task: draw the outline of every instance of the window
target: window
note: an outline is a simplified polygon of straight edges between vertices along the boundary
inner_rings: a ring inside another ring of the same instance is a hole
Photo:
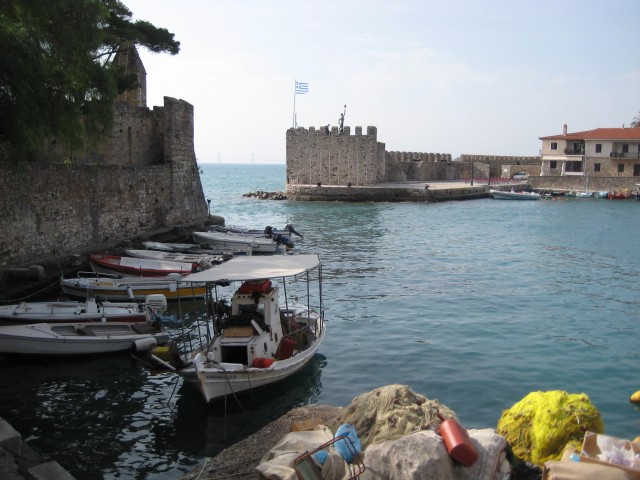
[[[618,173],[623,173],[624,171],[624,165],[623,163],[619,163],[618,166],[618,170],[617,168]]]
[[[628,153],[629,151],[629,144],[622,144],[622,152],[624,153]]]
[[[595,152],[597,153],[601,153],[602,151],[602,144],[596,144],[595,147]]]
[[[600,163],[595,163],[594,166],[594,172],[600,172],[601,167]]]
[[[551,142],[550,147],[552,151],[553,151],[557,150],[558,146],[557,142]]]
[[[552,169],[557,169],[557,161],[553,160],[554,161],[550,161],[549,168]]]
[[[633,169],[633,176],[640,176],[640,164],[634,164]]]

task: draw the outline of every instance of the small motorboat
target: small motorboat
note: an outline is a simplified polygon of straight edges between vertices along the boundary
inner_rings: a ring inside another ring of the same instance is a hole
[[[302,238],[302,234],[296,231],[292,224],[288,224],[282,229],[276,229],[270,226],[266,226],[263,230],[236,226],[215,226],[210,230],[228,233],[235,233],[254,236],[258,235],[262,235],[267,238],[271,238],[275,235],[291,236],[292,234]]]
[[[137,277],[149,276],[154,277],[160,276],[164,277],[169,274],[176,273],[183,275],[196,271],[207,266],[194,263],[147,259],[123,256],[94,254],[89,256],[89,262],[93,271],[97,273],[104,273],[117,274],[122,276]]]
[[[207,282],[218,299],[218,288],[231,288],[231,303],[223,308],[213,308],[214,336],[202,347],[183,356],[187,359],[178,371],[194,384],[198,385],[206,402],[273,384],[289,377],[303,368],[313,358],[326,334],[322,296],[322,274],[319,256],[309,255],[237,257],[215,268],[187,276],[184,281]],[[292,288],[299,288],[298,299],[294,302]]]
[[[158,315],[164,314],[167,308],[167,301],[164,295],[147,295],[143,304],[131,301],[124,303],[114,303],[93,298],[88,298],[84,301],[59,301],[37,302],[22,302],[18,304],[0,306],[0,322],[15,324],[35,323],[84,322],[143,322],[151,320],[150,314],[154,313]]]
[[[542,197],[539,193],[535,192],[519,191],[515,191],[512,189],[511,191],[491,190],[490,191],[491,196],[495,199],[510,200],[538,200]]]
[[[76,278],[63,278],[60,282],[62,291],[68,295],[80,298],[97,297],[112,301],[142,301],[149,295],[162,294],[167,300],[190,299],[201,298],[205,296],[205,283],[181,283],[182,275],[178,274],[170,274],[164,277],[122,277],[112,274],[98,274],[90,272],[79,272]]]
[[[41,355],[66,356],[89,355],[112,353],[124,351],[147,351],[156,346],[163,345],[169,341],[170,337],[159,325],[147,322],[139,323],[111,322],[102,322],[74,323],[41,323],[22,325],[0,326],[0,354]]]
[[[288,248],[294,247],[289,237],[277,234],[270,238],[260,235],[252,235],[237,233],[212,231],[206,232],[193,232],[192,235],[196,241],[209,245],[216,249],[237,251],[238,250],[250,250],[252,254],[261,253],[271,254],[276,253],[280,245],[284,245]]]
[[[137,258],[185,263],[211,266],[219,264],[233,257],[233,254],[221,255],[215,255],[196,253],[191,253],[169,252],[145,249],[127,249],[123,251],[127,256]]]

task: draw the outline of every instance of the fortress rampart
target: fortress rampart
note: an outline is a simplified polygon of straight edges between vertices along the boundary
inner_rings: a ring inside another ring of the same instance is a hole
[[[377,127],[368,126],[365,136],[362,132],[362,127],[357,126],[352,136],[350,127],[344,127],[344,132],[339,132],[337,126],[328,130],[323,127],[317,129],[313,127],[291,129],[287,131],[286,153],[287,163],[287,185],[344,185],[364,186],[390,182],[421,180],[427,178],[441,178],[448,177],[455,178],[460,169],[451,163],[451,155],[443,153],[387,152],[383,143],[377,141]]]
[[[81,152],[70,152],[52,140],[41,152],[19,163],[10,162],[0,154],[0,269],[38,262],[51,257],[61,258],[81,250],[96,248],[166,226],[204,222],[208,216],[208,208],[204,197],[194,150],[194,127],[193,106],[186,101],[165,97],[163,107],[147,108],[144,88],[131,98],[119,98],[114,107],[115,125],[102,142]]]

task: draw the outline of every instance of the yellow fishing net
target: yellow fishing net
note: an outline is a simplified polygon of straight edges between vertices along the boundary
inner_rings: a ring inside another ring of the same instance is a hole
[[[547,460],[559,460],[566,445],[572,445],[580,449],[586,430],[603,434],[604,426],[600,413],[586,394],[569,394],[564,391],[531,392],[509,409],[504,411],[498,423],[496,432],[506,438],[517,458],[542,466]]]
[[[431,429],[436,431],[440,424],[439,413],[444,419],[455,417],[454,412],[444,405],[414,392],[406,385],[393,384],[381,387],[355,397],[340,416],[336,425],[343,423],[349,423],[354,426],[364,448],[371,444],[377,443],[388,440],[394,440],[404,435],[421,430]],[[331,430],[335,431],[334,425]]]

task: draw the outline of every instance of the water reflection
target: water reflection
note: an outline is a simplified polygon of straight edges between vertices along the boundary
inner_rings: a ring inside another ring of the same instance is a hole
[[[152,375],[144,365],[128,355],[117,356],[77,359],[5,359],[0,365],[0,415],[16,428],[31,446],[62,465],[75,477],[84,479],[119,478],[175,478],[178,472],[188,472],[206,456],[211,456],[256,431],[294,407],[315,402],[322,389],[321,372],[327,360],[319,354],[302,370],[282,383],[230,400],[207,406],[196,386],[184,383],[181,377],[171,373]]]

